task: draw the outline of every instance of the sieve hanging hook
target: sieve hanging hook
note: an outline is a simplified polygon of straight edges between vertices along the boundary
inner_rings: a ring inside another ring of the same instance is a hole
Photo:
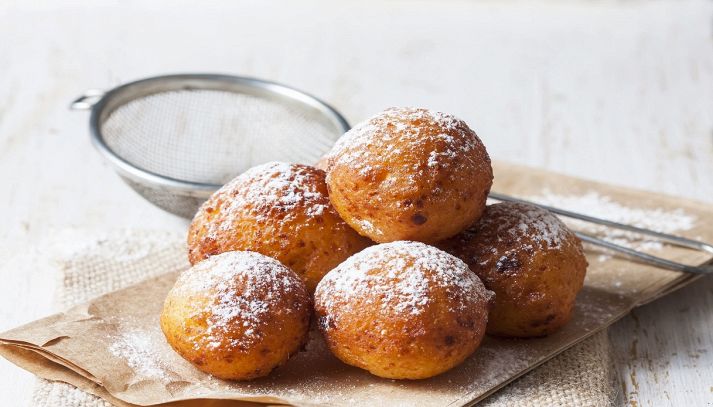
[[[70,104],[70,110],[89,110],[105,95],[105,91],[97,89],[88,89],[85,93],[74,100]]]

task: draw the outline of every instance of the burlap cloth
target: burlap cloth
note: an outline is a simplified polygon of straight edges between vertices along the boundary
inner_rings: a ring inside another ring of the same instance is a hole
[[[64,231],[33,254],[36,259],[32,262],[21,262],[29,267],[43,265],[48,268],[47,272],[59,272],[60,283],[57,298],[58,307],[63,309],[105,293],[119,289],[158,274],[184,261],[185,251],[183,235],[152,231],[123,231],[101,236],[90,236],[79,231]],[[606,406],[619,404],[619,388],[606,331],[597,334],[568,350],[494,394],[478,405],[486,406]],[[110,404],[69,384],[39,379],[33,397],[33,405],[40,406],[110,406]]]

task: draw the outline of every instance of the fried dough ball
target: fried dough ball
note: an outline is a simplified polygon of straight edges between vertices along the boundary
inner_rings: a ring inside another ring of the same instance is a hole
[[[166,298],[160,319],[161,327],[168,342],[177,353],[201,370],[219,378],[233,380],[249,380],[267,375],[275,368],[283,364],[302,347],[307,337],[311,311],[310,297],[304,284],[297,274],[276,260],[254,252],[236,252],[223,253],[200,262],[181,274]]]
[[[315,295],[315,308],[319,326],[331,351],[345,363],[367,370],[376,376],[395,379],[419,379],[431,377],[446,371],[461,363],[478,348],[485,332],[489,303],[492,293],[487,291],[477,276],[460,260],[436,248],[417,242],[398,241],[370,247],[356,254],[327,274],[318,286]]]
[[[493,179],[491,161],[481,140],[463,121],[448,114],[415,108],[390,108],[355,127],[340,138],[328,155],[327,170],[327,182],[332,203],[343,219],[362,235],[380,243],[400,240],[412,240],[432,243],[452,236],[460,232],[480,217]]]
[[[577,294],[583,286],[587,265],[580,240],[566,225],[550,212],[532,205],[508,202],[488,206],[482,218],[466,231],[438,245],[443,249],[465,261],[482,280],[486,287],[496,294],[487,329],[489,334],[510,337],[536,337],[551,334],[567,323],[571,317]]]
[[[313,292],[323,275],[351,255],[372,243],[360,236],[341,219],[329,201],[324,171],[305,165],[272,162],[249,169],[216,192],[204,203],[195,216],[188,232],[189,261],[193,264],[209,256],[232,250],[246,250],[258,252],[277,259],[300,275],[305,282],[309,291]]]

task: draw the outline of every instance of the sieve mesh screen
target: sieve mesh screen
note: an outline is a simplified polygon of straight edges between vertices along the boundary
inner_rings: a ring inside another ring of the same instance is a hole
[[[159,93],[136,99],[119,107],[111,113],[100,126],[106,144],[120,157],[137,167],[161,175],[179,180],[204,183],[223,184],[250,167],[269,161],[280,161],[313,164],[330,149],[334,142],[341,134],[321,113],[308,105],[293,103],[286,100],[226,91],[206,90],[179,90]]]

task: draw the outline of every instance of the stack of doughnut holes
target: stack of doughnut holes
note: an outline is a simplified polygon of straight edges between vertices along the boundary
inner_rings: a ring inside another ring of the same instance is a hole
[[[451,115],[419,108],[390,108],[361,123],[343,135],[317,166],[273,162],[253,167],[214,193],[197,212],[188,230],[188,254],[192,267],[181,274],[166,298],[159,323],[171,348],[199,369],[223,380],[249,380],[267,375],[305,347],[311,320],[317,325],[330,351],[345,363],[389,379],[425,379],[447,371],[472,356],[486,335],[525,338],[549,335],[568,323],[587,268],[580,241],[557,217],[539,207],[517,203],[485,204],[493,181],[491,161],[483,143],[465,122]]]

